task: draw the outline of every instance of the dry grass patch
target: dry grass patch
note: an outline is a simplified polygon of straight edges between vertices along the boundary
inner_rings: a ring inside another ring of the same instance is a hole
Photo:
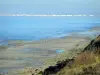
[[[96,55],[92,52],[85,52],[83,53],[82,53],[75,58],[74,65],[86,65],[91,64],[96,62]]]

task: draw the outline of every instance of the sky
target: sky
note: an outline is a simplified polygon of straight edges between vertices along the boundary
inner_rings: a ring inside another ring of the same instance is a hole
[[[100,15],[100,0],[0,0],[0,14],[85,14]],[[59,17],[60,18],[56,17],[41,17],[43,18],[37,17],[27,17],[29,18],[21,17],[1,17],[0,15],[0,22],[1,26],[0,31],[0,36],[5,37],[13,35],[21,35],[22,37],[22,33],[24,35],[34,36],[39,37],[40,35],[40,31],[42,31],[41,34],[42,36],[42,33],[45,34],[45,32],[51,31],[51,30],[50,29],[44,30],[38,30],[39,27],[40,29],[45,28],[45,29],[50,27],[53,28],[51,29],[59,27],[58,28],[70,26],[67,24],[67,22],[75,23],[73,22],[82,22],[83,25],[78,25],[76,24],[76,26],[88,26],[85,23],[89,22],[90,23],[90,25],[88,24],[90,27],[91,23],[90,22],[100,22],[100,20],[97,16],[92,18],[90,17],[83,17],[85,18],[79,17],[81,18],[77,17],[72,18],[62,17],[63,18]],[[56,33],[56,30],[55,29],[53,30],[52,30],[52,34],[54,34],[55,31]],[[75,24],[72,24],[73,27]],[[67,29],[72,28],[70,27]],[[33,29],[37,28],[36,30]],[[37,33],[37,34],[35,33],[36,31]]]
[[[100,12],[100,0],[0,0],[0,13],[12,14],[21,13],[36,14],[63,14],[67,13],[74,14],[99,14]]]

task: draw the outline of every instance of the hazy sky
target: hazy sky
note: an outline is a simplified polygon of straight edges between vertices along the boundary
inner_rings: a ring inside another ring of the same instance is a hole
[[[77,13],[81,13],[79,14],[84,13],[86,13],[91,14],[91,13],[95,14],[100,13],[100,0],[0,0],[0,13],[30,13],[39,14],[54,13],[54,14],[57,13],[72,13],[70,14],[74,13],[72,14]]]

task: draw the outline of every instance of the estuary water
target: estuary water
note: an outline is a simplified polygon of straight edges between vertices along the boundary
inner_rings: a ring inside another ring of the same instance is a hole
[[[0,40],[37,40],[49,38],[56,38],[63,37],[67,35],[72,32],[75,32],[84,31],[94,26],[100,26],[100,17],[95,16],[77,17],[25,17],[21,16],[23,17],[19,16],[15,17],[11,16],[13,17],[7,16],[4,16],[0,17]]]
[[[3,16],[1,17],[0,18],[0,72],[7,72],[10,70],[19,68],[32,67],[39,67],[45,64],[44,63],[42,60],[50,58],[54,58],[57,54],[57,52],[59,52],[58,55],[59,54],[71,48],[75,47],[77,43],[81,43],[81,40],[83,45],[85,43],[84,39],[76,38],[72,38],[64,39],[66,38],[59,39],[55,39],[57,38],[64,37],[70,34],[71,33],[76,32],[83,32],[89,30],[90,28],[100,26],[100,17],[93,16],[91,17],[17,17]],[[41,40],[42,39],[52,39],[50,38],[54,38],[54,40],[41,41]],[[40,41],[36,42],[27,42],[27,40],[34,41],[32,40],[38,41],[36,40],[40,40]],[[20,41],[14,41],[15,40],[23,40],[20,44]],[[12,40],[13,40],[13,42],[9,43],[7,42]],[[23,42],[24,41],[26,42]]]

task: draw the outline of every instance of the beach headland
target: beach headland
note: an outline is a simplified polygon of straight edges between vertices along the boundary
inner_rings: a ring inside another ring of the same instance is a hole
[[[60,38],[51,39],[35,41],[17,41],[19,40],[13,41],[8,41],[8,45],[4,46],[4,48],[1,44],[0,49],[0,71],[1,73],[5,73],[6,71],[7,75],[33,75],[31,74],[36,75],[32,73],[37,72],[41,72],[46,68],[49,66],[53,66],[54,65],[59,61],[60,61],[64,60],[68,58],[68,59],[72,59],[72,58],[77,56],[91,41],[91,40],[95,38],[100,33],[96,34],[97,28],[92,28],[92,31],[91,29],[87,32],[88,31],[84,32],[76,33],[77,32],[73,33],[72,33],[68,36]],[[56,51],[58,50],[63,50],[63,52],[61,53],[57,53]],[[100,32],[99,29],[100,29],[98,26],[98,32]]]

